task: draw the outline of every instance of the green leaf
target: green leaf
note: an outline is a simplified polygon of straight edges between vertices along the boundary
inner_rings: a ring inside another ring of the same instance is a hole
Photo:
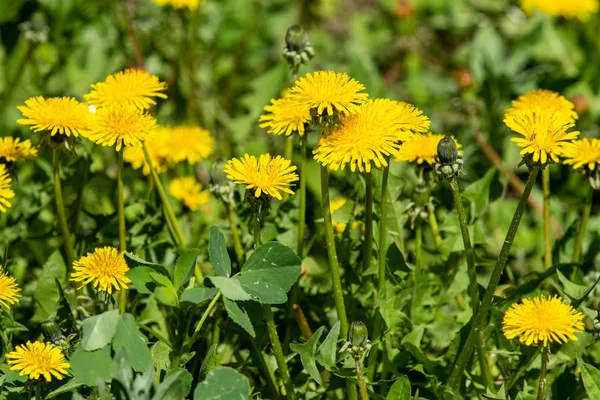
[[[179,302],[177,290],[167,276],[160,274],[156,272],[151,272],[150,276],[158,286],[154,289],[154,294],[157,300],[161,303],[165,305],[173,307],[177,307]]]
[[[143,266],[138,266],[127,271],[125,275],[131,280],[135,288],[139,293],[148,294],[152,294],[156,287],[156,282],[151,278],[151,273],[155,273],[155,270],[149,267]]]
[[[196,287],[192,288],[189,288],[184,291],[181,296],[181,303],[187,303],[197,305],[214,297],[218,293],[218,289],[214,288],[203,288]]]
[[[214,225],[210,229],[210,236],[208,249],[209,253],[209,259],[217,274],[224,277],[230,277],[231,273],[231,261],[227,249],[224,236]]]
[[[225,298],[223,300],[227,312],[229,316],[234,322],[242,327],[252,338],[256,337],[255,331],[248,315],[245,311],[238,306],[235,302]]]
[[[462,196],[470,202],[471,216],[473,218],[480,217],[487,208],[489,202],[490,190],[491,185],[496,172],[496,168],[490,168],[482,178],[472,183],[462,191]]]
[[[110,351],[110,346],[107,345],[100,349],[93,351],[86,351],[78,345],[70,359],[71,369],[76,380],[88,386],[95,386],[99,377],[103,381],[108,381],[111,377],[111,367],[112,363]]]
[[[224,297],[234,301],[243,301],[252,300],[252,297],[247,293],[245,291],[240,282],[232,278],[213,276],[208,278],[216,288],[217,287],[222,293]]]
[[[51,255],[42,267],[42,272],[37,280],[38,284],[33,295],[35,307],[35,313],[30,321],[40,323],[46,320],[51,315],[55,308],[60,297],[59,291],[55,283],[56,278],[63,284],[66,282],[66,267],[60,251],[56,250]]]
[[[209,373],[204,381],[198,384],[194,392],[193,400],[247,400],[250,395],[250,385],[246,377],[235,370],[231,368],[220,367],[213,370]]]
[[[320,327],[306,343],[302,344],[294,343],[290,344],[290,349],[300,355],[302,364],[307,371],[315,381],[321,385],[322,382],[316,363],[317,346],[320,338],[324,330],[324,327]]]
[[[200,249],[195,248],[187,251],[178,257],[174,270],[173,277],[173,282],[175,289],[178,289],[187,283],[193,274],[196,264],[196,259],[200,253]]]
[[[52,315],[56,318],[49,318],[54,319],[57,324],[63,329],[66,335],[76,332],[76,326],[75,319],[68,300],[66,298],[60,282],[58,279],[55,279],[55,284],[57,288],[59,294],[59,298],[57,302],[57,306],[55,311]]]
[[[585,363],[578,357],[578,363],[581,369],[581,374],[584,385],[588,395],[592,399],[600,399],[600,370],[589,364]]]
[[[560,271],[557,267],[556,272],[558,277],[566,294],[572,299],[581,299],[586,293],[588,289],[586,286],[579,285],[572,282],[560,272]]]
[[[385,400],[411,400],[411,387],[410,382],[407,376],[402,376],[395,381],[387,395]]]
[[[160,374],[160,371],[168,371],[171,365],[170,357],[171,349],[168,345],[161,341],[157,341],[152,347],[151,349],[152,365],[156,366],[157,374]]]
[[[130,364],[134,368],[141,371],[145,371],[152,363],[152,358],[151,353],[147,346],[145,338],[138,330],[135,319],[131,314],[124,314],[121,317],[116,330],[113,341],[113,350],[116,352],[123,347],[126,350]]]
[[[129,253],[125,253],[125,259],[130,269],[133,269],[139,266],[144,266],[152,269],[161,274],[168,276],[170,275],[168,271],[164,266],[146,261]]]
[[[44,398],[45,399],[50,399],[58,396],[62,394],[69,393],[75,390],[84,386],[84,384],[79,382],[75,379],[69,381],[55,390],[47,394]]]
[[[536,400],[536,398],[534,395],[523,392],[519,392],[516,397],[515,400]]]
[[[321,361],[327,366],[332,368],[336,365],[337,357],[337,343],[339,338],[340,328],[340,323],[338,320],[334,325],[323,342],[319,347],[318,352],[322,357]]]
[[[119,310],[113,310],[102,314],[85,319],[82,324],[83,332],[83,338],[81,345],[83,350],[90,351],[101,349],[111,342],[116,330],[119,320]]]
[[[155,400],[176,400],[186,398],[190,391],[191,390],[192,378],[191,374],[186,370],[182,369],[178,369],[168,375],[157,389],[156,393],[152,399]]]
[[[209,372],[213,370],[218,366],[217,355],[217,345],[213,344],[209,349],[202,363],[198,377],[198,381],[203,381],[206,377]]]

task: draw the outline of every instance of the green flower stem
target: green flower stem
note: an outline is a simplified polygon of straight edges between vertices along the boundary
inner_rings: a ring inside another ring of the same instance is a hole
[[[219,291],[208,306],[197,325],[191,338],[189,342],[190,347],[194,344],[201,329],[208,316],[216,304],[222,293]]]
[[[304,251],[304,237],[306,213],[306,185],[307,181],[306,176],[306,161],[307,139],[307,133],[306,133],[300,137],[300,172],[299,170],[300,179],[299,194],[300,198],[299,203],[298,226],[297,250],[297,254],[302,260]]]
[[[543,195],[543,210],[544,232],[544,264],[546,270],[553,265],[552,256],[551,231],[550,214],[551,211],[550,206],[551,195],[550,190],[550,168],[548,164],[542,171]]]
[[[262,372],[271,393],[277,399],[281,398],[274,378],[268,367],[263,354],[260,348],[257,343],[257,340],[253,338],[250,338],[250,343],[253,354]]]
[[[436,246],[441,246],[442,242],[442,238],[439,230],[439,226],[436,217],[435,213],[435,209],[431,204],[429,207],[428,205],[429,222],[432,232]]]
[[[370,268],[372,256],[373,226],[373,194],[372,173],[369,172],[365,174],[366,191],[365,200],[365,227],[363,249],[363,272]]]
[[[227,203],[225,204],[227,217],[231,228],[234,245],[234,249],[238,263],[241,267],[244,262],[244,251],[240,237],[239,230],[237,225],[236,216],[230,204]]]
[[[548,353],[548,350],[545,346],[542,350],[542,361],[537,395],[536,400],[544,400],[544,395],[545,389],[547,385],[547,379],[546,374],[547,376]]]
[[[420,217],[417,217],[415,228],[415,244],[416,248],[415,253],[415,264],[418,269],[422,269],[422,221]]]
[[[403,229],[404,227],[402,223],[402,219],[400,218],[399,217],[395,207],[392,205],[394,204],[391,193],[388,192],[388,199],[392,207],[391,207],[393,215],[398,227],[398,246],[400,251],[403,255],[406,253],[405,248],[405,242],[403,233]]]
[[[53,170],[53,178],[55,197],[58,219],[60,228],[64,241],[65,252],[68,266],[67,269],[69,276],[72,269],[75,259],[73,247],[71,241],[71,236],[64,208],[64,204],[62,192],[60,176],[58,150],[57,145],[53,145],[52,148]]]
[[[123,184],[124,151],[122,147],[117,153],[118,162],[117,175],[117,202],[118,218],[119,240],[119,250],[122,252],[126,251],[126,237],[125,216],[124,207]],[[120,300],[119,305],[120,313],[123,314],[126,312],[127,300],[127,289],[120,289]]]
[[[583,241],[585,234],[591,211],[592,204],[594,191],[591,186],[588,186],[588,189],[580,223],[573,251],[572,262],[575,263],[581,262],[582,249]]]
[[[174,213],[167,196],[159,176],[152,162],[151,158],[145,145],[143,142],[142,147],[144,152],[146,160],[149,166],[153,180],[158,192],[162,202],[164,211],[173,231],[179,246],[186,246],[186,240],[179,226],[179,224]]]
[[[505,386],[506,391],[509,391],[526,371],[530,368],[533,363],[537,358],[541,351],[541,347],[538,346],[536,351],[528,361],[517,370],[510,378]]]
[[[253,216],[253,230],[254,242],[255,248],[261,245],[260,233],[261,231],[260,217],[255,213]]]
[[[359,385],[360,397],[361,395],[361,400],[367,400],[370,398],[369,397],[362,369],[363,359],[362,355],[358,357],[356,357],[356,371]]]
[[[477,314],[473,316],[471,329],[463,347],[458,356],[455,363],[448,381],[449,388],[457,389],[464,371],[470,359],[476,345],[478,333],[484,326],[496,288],[504,271],[515,236],[528,199],[540,169],[539,165],[536,165],[531,169],[530,174],[517,208],[512,220],[499,256]]]
[[[276,361],[286,389],[286,398],[291,399],[295,399],[294,389],[281,345],[277,332],[273,313],[269,304],[263,304],[263,311],[267,325],[269,337],[272,345]]]
[[[36,400],[41,400],[43,399],[42,394],[42,383],[43,382],[39,381],[35,384],[35,396]]]
[[[321,185],[322,207],[322,211],[324,222],[327,248],[335,305],[341,327],[341,337],[347,337],[348,331],[348,323],[342,288],[339,266],[337,258],[334,233],[333,230],[330,203],[329,192],[328,171],[326,167],[321,166]]]

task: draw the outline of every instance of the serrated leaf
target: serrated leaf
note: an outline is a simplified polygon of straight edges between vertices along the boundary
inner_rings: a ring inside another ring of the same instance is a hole
[[[214,288],[203,288],[195,287],[186,289],[182,294],[180,299],[181,303],[186,303],[190,304],[197,305],[214,297],[218,293],[218,289]]]
[[[255,338],[256,334],[250,319],[247,313],[242,309],[234,302],[224,297],[223,301],[227,312],[229,316],[234,322],[242,327],[251,337]]]
[[[581,369],[581,376],[587,393],[591,399],[600,399],[600,370],[589,364],[583,362],[581,358],[578,358],[578,363]]]
[[[339,338],[340,328],[340,323],[338,320],[334,325],[323,342],[319,347],[318,351],[321,356],[321,361],[328,367],[332,368],[336,365],[337,357],[337,343]]]
[[[210,236],[208,249],[209,251],[209,260],[218,275],[225,277],[230,277],[231,273],[231,261],[227,249],[224,236],[214,225],[210,229]]]
[[[300,355],[302,365],[315,381],[321,385],[322,381],[316,363],[317,346],[320,338],[324,330],[324,327],[320,327],[307,342],[303,344],[295,343],[290,344],[290,349]]]
[[[83,338],[81,344],[83,350],[90,351],[101,349],[111,342],[116,330],[119,320],[119,310],[113,310],[102,314],[85,319],[82,324],[83,334]]]
[[[179,302],[178,295],[177,291],[168,277],[162,274],[155,272],[151,272],[150,276],[158,286],[154,289],[154,294],[157,300],[161,303],[165,305],[173,307],[177,307]]]
[[[187,251],[178,257],[174,270],[173,277],[173,282],[175,289],[178,289],[187,283],[193,274],[195,269],[196,264],[196,260],[199,254],[200,254],[200,250],[196,248]]]
[[[402,376],[395,381],[387,395],[385,400],[411,400],[411,387],[410,382],[407,376]]]
[[[220,367],[213,370],[209,373],[204,381],[198,384],[194,392],[193,400],[247,400],[250,395],[250,385],[246,377],[235,370],[231,368]]]
[[[222,293],[225,298],[236,301],[245,301],[253,299],[249,294],[245,292],[240,282],[232,278],[231,278],[213,276],[208,278],[216,288],[217,287]]]

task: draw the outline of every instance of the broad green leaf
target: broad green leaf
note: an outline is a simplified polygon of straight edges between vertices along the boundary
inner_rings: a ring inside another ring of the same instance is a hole
[[[227,312],[229,316],[234,322],[242,327],[251,337],[255,338],[256,334],[250,319],[245,311],[238,306],[235,302],[225,298],[223,300]]]
[[[181,303],[187,303],[197,305],[214,297],[218,293],[218,289],[214,288],[205,288],[196,287],[192,288],[189,288],[184,291],[181,296]]]
[[[85,319],[82,324],[83,332],[83,338],[81,344],[83,350],[90,351],[101,349],[111,342],[116,331],[119,320],[119,310],[113,310]]]
[[[387,395],[385,400],[411,400],[411,387],[410,382],[407,376],[402,376],[395,381]]]
[[[42,272],[37,280],[38,284],[33,295],[35,307],[35,313],[30,321],[40,323],[46,320],[51,315],[55,308],[60,297],[60,293],[54,281],[57,280],[63,284],[65,283],[67,271],[63,258],[59,250],[55,250],[42,267]]]
[[[581,369],[581,374],[584,385],[588,395],[589,395],[590,399],[600,399],[600,370],[593,366],[589,364],[585,363],[578,357],[578,363]]]
[[[332,368],[336,365],[337,357],[337,343],[339,338],[340,328],[340,323],[338,320],[334,325],[323,342],[319,347],[318,351],[321,356],[321,361],[327,366]]]
[[[127,353],[129,362],[133,368],[142,371],[146,370],[152,363],[152,358],[151,353],[147,346],[145,338],[138,330],[135,319],[131,314],[125,314],[121,316],[113,340],[113,349],[116,353],[122,347]]]
[[[247,293],[243,290],[241,283],[233,278],[230,278],[213,276],[208,278],[216,288],[217,288],[222,292],[224,297],[234,301],[243,301],[252,300],[252,297]]]
[[[581,299],[585,294],[588,289],[586,286],[579,285],[572,282],[560,272],[560,271],[557,267],[556,272],[558,277],[566,294],[572,299]]]
[[[231,273],[231,261],[227,249],[224,236],[214,225],[210,229],[210,236],[208,249],[209,251],[209,260],[218,275],[225,277],[230,277]]]
[[[209,349],[206,355],[203,360],[198,377],[198,381],[203,381],[206,377],[209,372],[213,370],[218,366],[217,353],[217,345],[213,344]]]
[[[523,392],[519,392],[516,397],[515,400],[536,400],[536,398],[534,395]]]
[[[171,282],[167,276],[155,272],[151,272],[150,276],[158,286],[154,289],[154,294],[157,300],[161,303],[165,305],[173,307],[177,307],[179,302],[177,290]]]
[[[111,377],[111,367],[112,361],[109,344],[98,350],[92,351],[86,351],[78,345],[70,359],[71,366],[71,370],[75,379],[83,384],[90,386],[95,386],[99,377],[103,381],[108,381]]]
[[[61,328],[62,331],[67,335],[71,334],[76,332],[76,325],[74,316],[69,302],[66,297],[59,280],[55,278],[55,284],[57,288],[59,295],[59,300],[58,298],[56,309],[50,319],[55,321]]]
[[[152,346],[151,351],[152,363],[156,368],[158,374],[160,374],[160,371],[168,371],[171,365],[170,357],[171,349],[168,345],[161,341],[158,341]]]
[[[219,367],[209,372],[205,380],[198,384],[194,392],[193,400],[247,400],[250,395],[250,385],[246,377],[235,370],[231,368]]]
[[[462,191],[462,196],[470,202],[471,216],[473,218],[479,217],[486,209],[489,203],[490,187],[496,172],[496,168],[490,168],[482,178],[472,183]]]
[[[76,379],[72,379],[65,384],[61,386],[55,390],[47,394],[44,398],[45,399],[49,399],[54,398],[62,394],[70,393],[71,392],[83,386],[84,386],[84,384],[80,382],[79,383]],[[72,399],[73,400],[74,396]]]
[[[139,293],[148,294],[152,294],[156,287],[156,282],[151,278],[151,273],[155,273],[155,270],[149,267],[143,266],[138,266],[127,271],[125,275],[131,280],[135,288]]]
[[[172,400],[186,398],[190,391],[193,378],[187,370],[179,369],[168,374],[162,383],[157,389],[156,393],[152,399],[155,400]]]
[[[159,273],[164,275],[169,276],[169,272],[164,266],[146,261],[129,253],[125,253],[125,259],[130,269],[133,269],[139,266],[144,266],[152,269]]]
[[[187,283],[193,274],[196,264],[196,260],[199,254],[200,254],[200,250],[196,248],[187,251],[178,257],[174,270],[173,277],[173,282],[175,289],[178,289]]]
[[[295,343],[290,344],[290,349],[300,355],[302,364],[307,371],[315,381],[321,385],[322,382],[316,363],[317,346],[320,338],[324,330],[324,327],[320,327],[307,342],[303,344]]]

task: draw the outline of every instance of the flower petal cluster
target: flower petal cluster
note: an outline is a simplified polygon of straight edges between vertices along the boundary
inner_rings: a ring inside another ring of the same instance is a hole
[[[246,185],[247,190],[252,191],[257,198],[264,194],[281,200],[282,198],[280,191],[290,194],[294,193],[290,188],[293,182],[298,181],[298,175],[295,173],[296,167],[291,165],[291,161],[279,156],[273,157],[268,154],[263,154],[258,158],[246,154],[240,159],[234,158],[228,161],[224,169],[228,179],[232,180],[234,183]]]
[[[404,141],[400,149],[396,155],[394,160],[399,161],[416,162],[420,164],[426,163],[430,165],[434,165],[438,156],[438,151],[437,149],[439,141],[446,135],[440,134],[428,133],[424,135],[417,135]],[[458,148],[463,147],[452,137]]]
[[[168,141],[170,130],[164,127],[158,127],[154,135],[144,142],[153,165],[157,172],[159,173],[167,171],[168,165],[165,156],[165,150]],[[124,148],[124,161],[129,162],[134,169],[138,169],[142,168],[143,175],[150,175],[151,171],[146,159],[142,146],[129,146]]]
[[[38,149],[33,148],[30,140],[21,141],[21,139],[8,136],[6,137],[0,137],[0,162],[12,162],[35,158],[38,153]]]
[[[10,188],[11,179],[8,173],[4,164],[0,164],[0,212],[6,212],[6,208],[10,208],[12,206],[8,200],[14,197],[15,195],[14,191]]]
[[[10,277],[7,273],[3,271],[2,267],[0,265],[0,306],[9,307],[14,304],[18,302],[19,295],[20,289],[14,277]]]
[[[210,156],[214,150],[214,140],[209,131],[197,126],[179,126],[177,127],[169,128],[168,139],[165,143],[164,152],[164,156],[170,164],[175,164],[186,161],[192,165]]]
[[[165,6],[169,5],[176,9],[182,9],[186,8],[192,11],[197,9],[199,5],[204,1],[202,0],[154,0],[158,5]]]
[[[594,171],[597,164],[600,164],[600,139],[594,138],[582,138],[565,145],[563,153],[564,158],[563,163],[570,165],[575,169],[578,169],[582,167],[586,168],[590,171]]]
[[[300,136],[304,135],[305,131],[305,125],[311,121],[310,108],[305,104],[299,104],[285,95],[280,99],[272,99],[271,104],[264,107],[264,110],[268,112],[266,115],[262,115],[259,120],[262,122],[259,127],[268,128],[267,132],[279,135],[284,134],[288,136],[297,131]]]
[[[80,288],[93,281],[93,286],[99,291],[103,291],[111,294],[113,290],[117,291],[121,289],[126,289],[131,280],[125,275],[129,268],[124,257],[124,253],[113,247],[96,248],[93,253],[89,253],[73,263],[73,267],[74,271],[71,276],[71,281],[78,282],[82,282]]]
[[[87,106],[71,97],[56,97],[46,98],[38,96],[29,99],[25,101],[25,105],[16,107],[21,111],[24,118],[18,119],[16,122],[22,125],[31,125],[31,129],[36,132],[43,131],[47,131],[52,136],[59,134],[67,136],[82,136],[86,137],[89,123],[90,114]]]
[[[502,328],[505,335],[509,340],[520,336],[520,342],[530,345],[541,343],[544,347],[553,342],[563,343],[569,340],[577,341],[575,333],[584,329],[583,321],[584,315],[575,310],[572,306],[564,303],[558,296],[548,297],[542,295],[532,299],[523,299],[522,304],[513,304],[505,314]]]
[[[174,198],[182,202],[186,207],[192,211],[196,211],[200,206],[208,203],[210,196],[210,192],[207,190],[202,190],[202,185],[193,177],[181,177],[173,180],[169,186],[169,192]]]
[[[15,351],[6,354],[11,371],[19,371],[19,375],[28,377],[33,380],[37,380],[43,377],[47,382],[51,382],[53,376],[60,381],[68,373],[66,369],[70,367],[70,363],[65,361],[64,354],[60,348],[52,344],[46,344],[42,342],[33,342],[28,341],[25,345],[20,345],[16,347]]]
[[[572,0],[521,0],[521,7],[526,13],[531,14],[534,10],[538,10],[543,13],[554,16],[567,18],[568,19],[577,18],[584,21],[588,20],[590,16],[597,13],[599,8],[599,4],[598,0],[580,0],[576,1]]]
[[[506,112],[506,116],[513,115],[520,110],[535,110],[536,108],[543,109],[553,109],[558,111],[562,111],[568,115],[574,120],[578,120],[578,116],[574,109],[575,105],[563,96],[553,91],[542,89],[538,89],[529,92],[512,101],[511,107]]]

